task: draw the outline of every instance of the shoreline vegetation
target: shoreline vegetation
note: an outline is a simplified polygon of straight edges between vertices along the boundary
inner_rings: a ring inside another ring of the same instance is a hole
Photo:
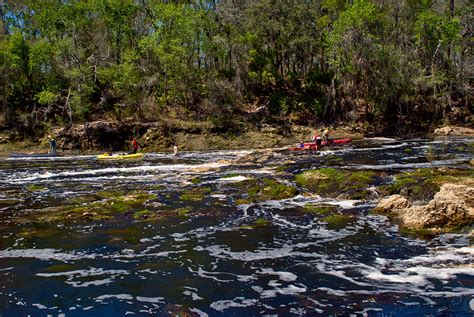
[[[20,0],[0,2],[0,131],[9,138],[5,142],[18,142],[19,146],[34,147],[50,134],[65,141],[65,150],[123,150],[132,136],[149,137],[154,150],[164,150],[177,141],[185,149],[203,149],[278,146],[303,137],[294,127],[351,127],[343,132],[375,136],[410,136],[430,133],[437,127],[444,125],[473,126],[473,75],[471,6],[469,1],[379,1],[375,0],[299,1],[138,1],[54,1]]]

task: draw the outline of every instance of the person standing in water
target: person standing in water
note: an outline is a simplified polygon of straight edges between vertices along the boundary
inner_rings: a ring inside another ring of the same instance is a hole
[[[133,137],[132,140],[132,150],[127,154],[136,154],[140,146],[142,148],[144,147],[138,143],[135,137]]]
[[[178,150],[178,146],[175,142],[173,149],[174,154],[176,157],[179,153]]]
[[[323,142],[328,143],[329,141],[329,128],[325,128],[322,133]]]
[[[56,141],[54,138],[51,138],[49,144],[50,142],[50,148],[48,153],[56,153],[57,142]]]

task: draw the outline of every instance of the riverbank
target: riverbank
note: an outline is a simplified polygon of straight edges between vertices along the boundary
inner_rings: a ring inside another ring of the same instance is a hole
[[[129,149],[130,139],[134,134],[139,136],[139,142],[143,147],[144,152],[172,152],[174,144],[178,145],[180,151],[195,151],[218,150],[277,148],[291,145],[310,140],[315,131],[314,127],[293,125],[289,126],[275,125],[263,125],[257,128],[246,127],[242,129],[223,132],[215,131],[211,125],[205,122],[201,123],[180,122],[172,126],[164,126],[159,123],[119,125],[110,122],[98,121],[85,125],[75,125],[68,129],[54,129],[47,134],[35,139],[25,139],[21,140],[17,137],[4,134],[0,136],[0,156],[7,156],[12,152],[46,152],[49,147],[48,143],[50,137],[56,138],[58,145],[58,151],[70,154],[87,153],[95,153],[103,151],[123,151]],[[331,131],[331,138],[345,138],[360,139],[365,136],[360,129],[348,126],[335,126]]]
[[[173,147],[176,143],[181,151],[196,151],[215,150],[277,148],[291,145],[310,140],[315,133],[315,127],[290,124],[266,124],[254,125],[242,123],[239,127],[218,128],[210,121],[194,122],[174,120],[166,123],[156,122],[142,124],[134,122],[124,123],[117,123],[106,121],[96,121],[85,124],[77,124],[67,128],[52,128],[47,132],[35,137],[21,137],[11,132],[0,133],[0,156],[7,156],[12,152],[46,152],[49,147],[48,142],[51,137],[56,138],[58,145],[58,151],[69,154],[88,153],[96,153],[106,151],[124,151],[129,149],[130,140],[133,135],[137,136],[145,152],[164,152],[173,151]],[[338,124],[330,125],[332,138],[342,138],[361,139],[367,136],[387,136],[361,124]],[[402,138],[413,137],[424,137],[428,138],[448,136],[474,136],[474,129],[470,127],[454,126],[445,126],[414,135],[410,134],[398,136]],[[320,124],[316,129],[319,130],[326,126]]]

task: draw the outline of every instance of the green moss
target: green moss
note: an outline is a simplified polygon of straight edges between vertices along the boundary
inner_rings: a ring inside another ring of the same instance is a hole
[[[195,178],[193,178],[190,182],[193,184],[198,184],[202,182],[203,180],[201,178],[197,177]]]
[[[199,201],[203,199],[204,197],[212,192],[212,189],[209,187],[199,187],[191,190],[181,195],[180,198],[185,201],[191,200],[194,201]]]
[[[386,195],[400,194],[412,200],[420,200],[427,201],[433,198],[434,194],[439,191],[442,184],[449,183],[471,183],[474,176],[474,171],[470,171],[441,168],[427,168],[425,169],[418,169],[414,171],[407,172],[396,174],[394,182],[392,184],[386,185],[380,187],[381,192]]]
[[[286,170],[291,166],[286,165],[282,165],[277,167],[276,166],[275,170],[277,173],[281,173],[286,172]]]
[[[178,215],[183,216],[187,216],[192,210],[192,208],[190,207],[183,207],[176,210],[176,211]]]
[[[322,220],[328,223],[328,228],[331,229],[342,229],[346,227],[352,220],[353,222],[353,218],[349,216],[341,214],[336,214],[323,218]]]
[[[408,227],[400,226],[399,231],[401,234],[413,237],[419,238],[430,239],[435,237],[439,232],[440,231],[429,229],[424,229],[426,228],[420,229],[410,228]]]
[[[53,236],[58,233],[57,232],[56,230],[52,230],[51,228],[27,228],[29,229],[24,229],[20,232],[17,235],[23,238],[48,238]]]
[[[35,213],[25,216],[25,218],[18,220],[27,222],[32,221],[43,223],[59,221],[63,222],[72,220],[95,221],[112,219],[118,214],[135,210],[142,207],[146,201],[156,198],[158,196],[143,192],[134,192],[123,196],[115,197],[115,195],[106,195],[109,199],[88,203],[84,203],[80,205],[64,206],[53,207],[35,211]]]
[[[224,178],[231,178],[240,176],[242,175],[234,173],[231,173],[227,174],[221,177]]]
[[[259,218],[253,222],[250,226],[255,229],[256,228],[267,227],[271,225],[271,221],[268,220],[264,218]]]
[[[323,214],[332,213],[336,211],[337,210],[337,206],[327,205],[305,205],[304,208],[305,212],[310,213],[319,214]]]
[[[155,213],[146,209],[139,211],[133,213],[133,218],[136,219],[144,219],[149,218],[155,214]]]
[[[299,192],[295,187],[282,184],[272,179],[263,179],[259,180],[252,180],[245,182],[243,190],[245,191],[243,198],[252,202],[257,202],[269,200],[278,200],[290,198],[296,196]]]
[[[36,191],[42,191],[47,190],[47,187],[39,185],[33,184],[31,185],[26,186],[26,190],[33,192]]]
[[[101,199],[103,199],[114,198],[123,196],[125,193],[121,191],[100,191],[96,193],[96,196]]]
[[[295,180],[298,185],[308,189],[322,196],[326,196],[335,197],[344,194],[347,198],[356,199],[364,199],[371,193],[365,190],[370,184],[374,183],[377,173],[370,171],[355,171],[337,170],[333,168],[321,168],[321,169],[306,171],[295,176]]]
[[[250,204],[253,202],[249,199],[241,198],[239,198],[235,200],[236,205]]]

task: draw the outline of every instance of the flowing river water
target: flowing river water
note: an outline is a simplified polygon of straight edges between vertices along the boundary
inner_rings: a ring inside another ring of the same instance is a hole
[[[293,316],[329,316],[472,316],[474,312],[474,248],[468,234],[443,234],[429,240],[401,235],[397,227],[385,217],[371,214],[374,202],[323,198],[302,192],[293,198],[238,204],[232,186],[247,179],[272,178],[282,183],[292,184],[291,175],[310,169],[330,166],[343,169],[372,170],[389,175],[404,170],[445,166],[462,169],[471,169],[473,138],[434,140],[413,140],[371,139],[356,141],[352,145],[318,152],[292,152],[277,150],[257,152],[245,151],[189,152],[174,158],[171,154],[149,153],[143,160],[111,162],[96,161],[92,155],[41,159],[0,159],[0,316],[112,316],[135,315],[257,316],[264,315]],[[36,222],[15,220],[28,213],[33,218],[36,212],[90,202],[97,192],[132,192],[137,190],[155,195],[145,207],[153,212],[192,209],[193,213],[149,220],[137,219],[126,213],[113,219]],[[356,216],[345,227],[332,227],[317,215],[300,212],[308,204],[335,205],[341,213]],[[211,188],[201,199],[181,200],[186,190],[201,187]],[[260,218],[271,220],[271,225],[250,229],[247,225]],[[277,172],[285,164],[286,173]],[[251,162],[242,158],[253,155]]]

